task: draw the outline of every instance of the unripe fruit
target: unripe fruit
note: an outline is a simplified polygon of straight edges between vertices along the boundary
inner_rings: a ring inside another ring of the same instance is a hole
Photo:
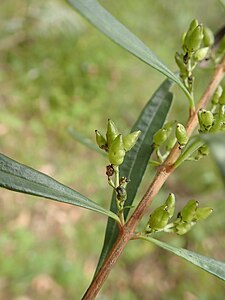
[[[141,133],[140,129],[139,131],[136,131],[129,134],[123,138],[123,143],[125,151],[127,151],[131,150],[131,149],[136,143]]]
[[[208,218],[208,217],[213,211],[213,209],[209,207],[204,207],[202,208],[197,208],[196,212],[195,217],[197,221],[199,220],[203,220],[207,218]]]
[[[204,37],[203,39],[203,43],[205,47],[208,47],[213,45],[215,40],[213,32],[208,27],[204,27],[203,30]]]
[[[165,202],[165,206],[167,207],[167,211],[169,215],[169,219],[170,218],[173,216],[175,208],[175,195],[172,193],[171,192]]]
[[[214,103],[214,105],[218,104],[219,100],[219,99],[221,96],[223,92],[223,88],[219,85],[214,94],[211,101],[213,105]]]
[[[109,148],[109,152],[108,154],[109,160],[112,165],[116,165],[118,166],[122,164],[125,156],[125,151],[124,149],[122,136],[120,133],[115,139]]]
[[[195,218],[196,211],[198,206],[198,201],[194,200],[190,200],[184,207],[181,211],[180,213],[182,220],[183,221],[188,223],[193,221]]]
[[[187,143],[189,139],[189,137],[188,136],[185,128],[182,124],[178,123],[176,127],[176,130],[175,134],[177,139],[178,144],[179,142],[180,147],[184,147]]]
[[[96,140],[97,143],[100,148],[105,150],[105,151],[109,150],[106,148],[108,148],[107,146],[107,142],[103,135],[97,130],[95,130]]]
[[[108,119],[108,125],[106,134],[106,138],[108,145],[108,147],[110,147],[112,143],[119,134],[119,132],[115,124],[112,120]]]
[[[167,210],[167,206],[163,205],[155,209],[151,215],[150,216],[148,224],[152,230],[152,231],[156,231],[164,228],[167,224],[169,220],[169,214]]]
[[[219,99],[219,104],[221,105],[225,105],[225,89],[224,89]]]
[[[196,223],[194,222],[187,223],[181,222],[182,223],[178,223],[175,228],[177,234],[179,235],[183,235],[187,233]]]
[[[200,127],[201,132],[203,128],[203,131],[208,131],[212,126],[214,122],[214,116],[212,112],[210,111],[208,111],[204,109],[200,109],[198,113],[198,116]]]
[[[186,49],[190,52],[194,52],[198,50],[200,48],[201,44],[202,41],[204,36],[203,35],[203,26],[200,24],[191,31],[187,33],[184,44]]]
[[[197,50],[194,54],[194,59],[198,62],[199,62],[206,58],[207,55],[209,50],[209,47],[203,47],[205,48],[201,48]]]
[[[156,133],[155,133],[153,137],[153,141],[156,146],[160,146],[167,140],[168,136],[168,131],[164,128],[159,129]]]

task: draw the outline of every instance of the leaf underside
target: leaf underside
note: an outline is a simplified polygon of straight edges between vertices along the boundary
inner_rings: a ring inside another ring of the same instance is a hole
[[[64,185],[50,177],[40,172],[22,164],[21,164],[2,154],[0,154],[0,187],[2,187],[14,191],[28,194],[42,197],[65,203],[66,203],[81,207],[104,214],[118,221],[117,215],[112,212],[105,209],[76,191]]]
[[[199,254],[182,248],[178,248],[167,244],[158,240],[148,237],[141,237],[139,238],[152,243],[162,248],[175,254],[176,255],[181,257],[195,265],[208,272],[223,280],[225,280],[225,263]]]
[[[142,133],[134,147],[126,154],[124,162],[120,168],[120,174],[131,180],[127,187],[127,201],[125,202],[125,206],[132,206],[135,197],[149,161],[151,155],[153,151],[153,136],[156,131],[163,126],[164,123],[172,102],[173,94],[169,90],[172,84],[171,80],[165,80],[147,103],[133,127],[131,131],[141,130]],[[102,264],[117,238],[118,234],[117,224],[113,220],[109,219],[108,220],[103,248],[101,253],[95,275],[102,265]],[[116,213],[117,211],[115,195],[113,193],[110,210]],[[125,220],[127,218],[130,208],[129,208],[124,211]]]

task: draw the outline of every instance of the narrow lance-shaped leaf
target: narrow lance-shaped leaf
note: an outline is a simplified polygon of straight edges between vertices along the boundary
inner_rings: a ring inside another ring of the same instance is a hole
[[[139,138],[136,144],[126,155],[124,162],[120,168],[120,174],[131,180],[131,181],[127,186],[127,192],[128,196],[124,206],[131,206],[133,202],[149,161],[151,153],[153,152],[153,136],[158,129],[162,127],[164,123],[172,102],[173,94],[169,90],[173,82],[167,79],[158,89],[147,103],[133,127],[131,131],[141,130],[142,133]],[[117,224],[112,220],[108,219],[108,222],[106,230],[104,243],[101,255],[98,264],[96,272],[99,270],[103,262],[113,245],[118,235]],[[114,194],[111,201],[111,211],[116,212],[117,210],[115,198]],[[126,219],[130,209],[126,209],[124,213],[125,219]]]
[[[94,0],[66,0],[78,11],[96,27],[107,36],[115,42],[146,63],[166,76],[178,84],[185,93],[189,98],[191,97],[189,93],[183,84],[178,77],[163,64],[158,58],[153,51],[148,48],[141,40],[130,31],[126,27],[110,14],[107,10],[102,7],[98,1]]]
[[[143,237],[145,236],[139,238],[152,243],[162,248],[175,254],[176,255],[181,257],[195,265],[208,272],[218,277],[223,280],[225,280],[225,263],[199,254],[182,248],[178,248],[167,244],[158,240],[148,237]]]
[[[19,192],[29,194],[46,198],[70,204],[81,207],[104,214],[118,221],[117,215],[112,212],[105,209],[74,190],[62,184],[50,177],[38,171],[17,162],[2,154],[0,154],[0,187]]]
[[[201,139],[207,143],[209,147],[213,158],[218,166],[222,176],[223,176],[223,180],[225,184],[225,133],[220,133],[218,134],[203,134],[201,135]]]

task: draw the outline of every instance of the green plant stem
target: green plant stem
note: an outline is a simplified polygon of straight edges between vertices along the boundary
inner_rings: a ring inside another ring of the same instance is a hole
[[[125,221],[124,222],[124,218],[123,207],[121,206],[121,202],[116,198],[117,207],[118,211],[118,215],[122,225],[123,225]],[[114,166],[115,178],[115,187],[117,188],[119,185],[120,176],[119,175],[119,168],[118,166]]]
[[[120,228],[119,235],[111,251],[107,257],[99,271],[96,275],[88,289],[82,299],[85,300],[94,300],[108,276],[110,272],[120,256],[127,243],[132,239],[136,238],[135,230],[140,221],[143,216],[148,210],[151,203],[167,179],[173,172],[175,169],[174,163],[176,162],[180,155],[179,145],[177,143],[173,148],[163,165],[159,167],[156,174],[154,178],[142,199],[128,221],[124,226]],[[216,69],[213,77],[205,92],[201,98],[198,104],[197,108],[190,116],[187,123],[186,129],[189,135],[190,136],[196,127],[198,123],[197,114],[198,110],[202,107],[206,107],[217,87],[224,76],[225,70],[225,56],[220,65]]]

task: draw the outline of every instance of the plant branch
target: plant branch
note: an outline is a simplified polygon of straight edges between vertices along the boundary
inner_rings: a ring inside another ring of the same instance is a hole
[[[143,215],[147,212],[150,205],[154,198],[157,194],[169,176],[172,174],[176,167],[173,163],[179,158],[180,154],[179,144],[176,144],[170,153],[170,154],[162,166],[158,167],[157,172],[153,180],[139,204],[134,212],[128,221],[123,227],[119,234],[118,238],[106,259],[103,264],[101,268],[95,277],[82,299],[85,300],[90,300],[94,299],[100,290],[105,281],[114,265],[120,256],[124,248],[129,241],[135,237],[135,230]],[[205,107],[209,102],[211,97],[215,91],[217,87],[223,78],[225,73],[225,56],[220,65],[218,65],[216,69],[212,79],[205,92],[201,98],[198,104],[196,109],[190,116],[187,122],[186,128],[189,136],[193,133],[198,124],[197,113],[200,108]]]

